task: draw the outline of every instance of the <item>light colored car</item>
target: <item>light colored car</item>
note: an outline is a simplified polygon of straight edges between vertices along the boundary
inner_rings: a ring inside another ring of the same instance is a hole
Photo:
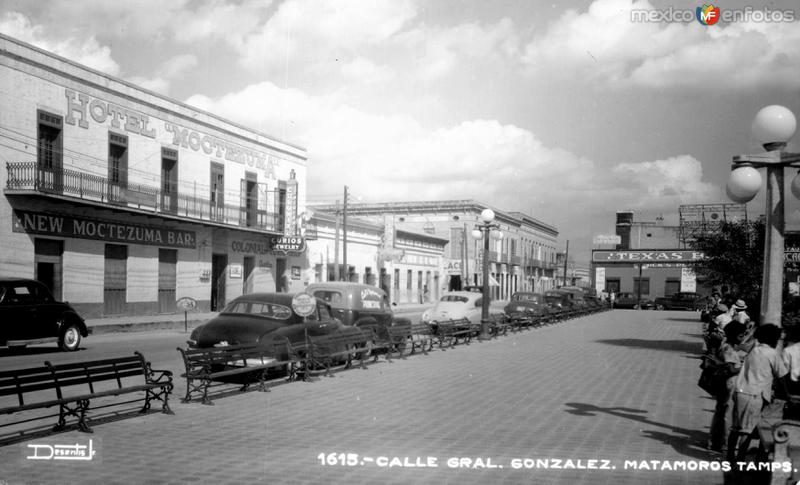
[[[481,319],[483,297],[481,293],[465,291],[446,292],[436,303],[433,308],[426,310],[422,316],[422,321],[426,323],[445,320],[467,318],[471,323],[480,325]]]

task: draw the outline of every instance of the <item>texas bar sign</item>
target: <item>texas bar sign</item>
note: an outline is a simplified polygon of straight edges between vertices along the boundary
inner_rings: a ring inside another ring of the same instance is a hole
[[[703,252],[695,251],[667,250],[624,250],[620,251],[602,250],[597,250],[592,252],[592,258],[593,262],[623,262],[627,263],[634,262],[672,263],[683,262],[692,262],[701,260],[705,257]]]

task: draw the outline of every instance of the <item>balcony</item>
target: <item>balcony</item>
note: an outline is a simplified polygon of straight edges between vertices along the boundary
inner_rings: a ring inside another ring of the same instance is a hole
[[[522,257],[517,255],[510,255],[509,260],[510,264],[515,265],[521,265],[522,263]]]
[[[34,162],[7,163],[8,178],[5,193],[9,194],[33,192],[65,200],[76,200],[112,209],[158,215],[170,218],[209,223],[215,225],[243,227],[252,230],[283,233],[282,215],[255,208],[266,205],[266,194],[260,198],[243,199],[241,205],[222,204],[203,197],[193,196],[178,192],[169,192],[156,187],[143,184],[115,183],[104,177],[69,169],[41,168]]]

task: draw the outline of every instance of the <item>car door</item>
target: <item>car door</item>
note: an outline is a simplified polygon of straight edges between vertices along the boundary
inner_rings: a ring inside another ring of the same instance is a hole
[[[31,288],[23,282],[9,284],[6,297],[9,318],[2,321],[9,323],[7,340],[19,340],[37,338],[38,330],[36,306],[33,303],[33,296],[31,292]]]
[[[34,338],[58,337],[58,324],[63,310],[62,305],[54,299],[51,293],[44,285],[37,282],[31,282],[27,285],[32,296],[32,305],[35,310],[35,331]]]

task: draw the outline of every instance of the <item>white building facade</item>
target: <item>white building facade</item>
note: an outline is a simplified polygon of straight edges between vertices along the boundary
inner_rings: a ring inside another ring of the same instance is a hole
[[[21,276],[39,279],[51,288],[57,298],[70,301],[85,318],[176,312],[175,300],[185,296],[196,300],[201,310],[217,310],[234,297],[251,291],[286,291],[301,287],[290,277],[306,265],[305,244],[299,232],[297,215],[305,209],[307,151],[118,79],[5,36],[0,37],[0,152],[5,166],[0,167],[0,248],[0,276]]]
[[[507,299],[514,291],[532,291],[541,292],[555,287],[557,229],[530,216],[517,212],[503,211],[473,200],[434,201],[379,203],[357,203],[348,205],[348,214],[383,225],[386,229],[383,251],[388,264],[383,268],[392,278],[392,286],[399,299],[411,301],[424,294],[427,286],[430,298],[435,298],[443,292],[482,284],[482,242],[472,238],[470,234],[478,223],[482,210],[492,208],[496,215],[495,221],[504,235],[500,241],[490,241],[489,270],[494,298]],[[438,270],[428,258],[439,244],[443,246],[441,266]],[[404,239],[404,235],[413,235],[418,253],[412,256],[407,252],[412,249]],[[334,205],[314,204],[313,210],[334,211]],[[394,264],[408,264],[414,261],[414,268],[398,267]]]

